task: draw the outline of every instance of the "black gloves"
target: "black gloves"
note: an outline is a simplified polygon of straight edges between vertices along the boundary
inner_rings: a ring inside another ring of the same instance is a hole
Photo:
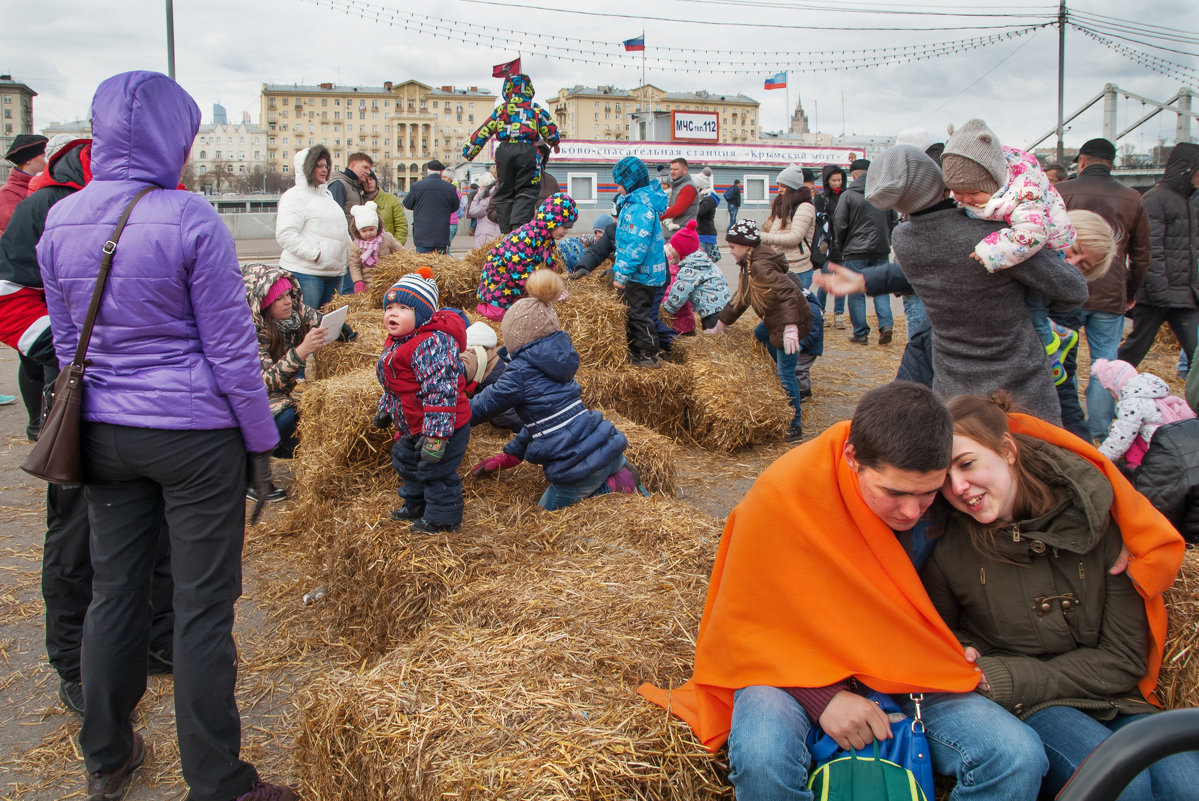
[[[380,429],[385,429],[392,425],[393,419],[389,412],[381,409],[374,416],[372,420],[372,427]]]

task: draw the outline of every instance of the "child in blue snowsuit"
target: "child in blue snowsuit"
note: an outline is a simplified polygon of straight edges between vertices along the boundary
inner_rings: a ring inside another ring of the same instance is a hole
[[[631,362],[636,366],[659,367],[658,355],[661,345],[656,324],[655,295],[659,287],[664,287],[668,277],[660,215],[667,209],[668,198],[656,182],[651,182],[645,164],[635,156],[625,156],[613,167],[613,178],[620,193],[616,201],[618,216],[613,270],[614,284],[627,308],[627,330]]]

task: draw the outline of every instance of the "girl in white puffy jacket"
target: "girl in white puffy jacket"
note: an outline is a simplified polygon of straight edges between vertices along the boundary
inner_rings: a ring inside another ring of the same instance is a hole
[[[345,213],[325,186],[331,169],[331,157],[325,145],[316,145],[297,152],[294,158],[296,185],[282,195],[277,206],[276,239],[282,250],[278,265],[295,276],[300,285],[304,304],[313,308],[323,307],[335,294],[347,269],[351,242]]]
[[[1150,373],[1138,373],[1132,365],[1120,360],[1096,359],[1091,368],[1091,376],[1116,397],[1117,401],[1114,418],[1106,438],[1098,450],[1114,462],[1124,456],[1127,465],[1135,468],[1139,466],[1155,432],[1163,424],[1196,417],[1195,413],[1182,399],[1172,395],[1165,381]]]

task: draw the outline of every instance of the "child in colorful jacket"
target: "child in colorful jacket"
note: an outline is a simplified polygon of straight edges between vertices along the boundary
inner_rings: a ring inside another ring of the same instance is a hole
[[[677,269],[662,306],[664,312],[676,318],[675,330],[684,333],[683,329],[678,327],[677,315],[686,309],[688,315],[692,314],[690,307],[700,316],[703,329],[708,330],[716,325],[719,313],[729,302],[730,292],[727,282],[718,268],[700,245],[696,221],[691,221],[673,235],[667,247],[667,258]]]
[[[524,426],[502,451],[471,468],[474,475],[506,469],[525,461],[541,465],[550,484],[538,504],[551,511],[603,493],[641,491],[638,473],[624,458],[628,438],[599,412],[587,409],[581,400],[581,389],[575,378],[580,359],[567,333],[560,330],[558,317],[552,305],[565,288],[561,277],[551,270],[537,270],[528,281],[529,296],[516,302],[501,324],[504,342],[512,360],[497,381],[472,398],[473,423],[485,422],[504,412],[515,411]]]
[[[535,270],[544,266],[551,266],[556,243],[568,233],[578,216],[578,207],[574,200],[564,193],[554,193],[542,203],[533,219],[505,237],[491,250],[484,265],[477,293],[480,302],[477,307],[478,313],[492,320],[501,320],[509,307],[522,296],[527,277]]]
[[[958,130],[952,130],[941,159],[946,186],[970,217],[1005,222],[1008,226],[991,233],[976,245],[972,257],[990,272],[1008,268],[1025,261],[1045,246],[1063,256],[1075,241],[1075,230],[1068,216],[1065,204],[1034,157],[1026,152],[1001,145],[997,137],[981,119],[971,119]],[[1051,358],[1054,384],[1068,380],[1062,362],[1079,338],[1077,332],[1051,323],[1046,299],[1038,293],[1029,293],[1026,300],[1033,325]]]
[[[391,513],[391,520],[411,520],[413,532],[455,531],[460,527],[463,509],[462,484],[456,471],[466,451],[470,429],[470,405],[465,393],[466,378],[459,354],[465,346],[465,323],[458,311],[438,309],[438,292],[431,269],[423,267],[416,273],[405,275],[385,293],[383,302],[384,320],[389,338],[377,364],[377,377],[384,390],[374,424],[381,428],[393,423],[397,430],[392,451],[392,464],[402,481],[399,493],[405,503]]]
[[[1195,413],[1184,400],[1171,394],[1168,385],[1159,377],[1151,373],[1138,373],[1134,366],[1122,360],[1096,359],[1091,367],[1091,376],[1117,399],[1115,415],[1106,438],[1098,450],[1114,462],[1123,457],[1130,467],[1135,468],[1139,466],[1158,428],[1164,424],[1195,418]]]
[[[501,232],[506,234],[533,218],[538,196],[539,171],[536,146],[540,138],[557,151],[560,139],[559,131],[548,112],[533,100],[535,88],[525,73],[507,76],[503,88],[503,101],[474,133],[463,149],[463,157],[473,161],[493,135],[499,143],[495,155],[497,186],[492,199]]]
[[[631,361],[634,365],[655,368],[660,365],[658,354],[661,345],[651,311],[657,288],[666,285],[668,274],[660,215],[667,209],[668,198],[656,182],[651,182],[645,163],[633,156],[625,156],[613,167],[613,177],[618,189],[616,204],[618,215],[613,271],[614,284],[627,308],[627,331]]]

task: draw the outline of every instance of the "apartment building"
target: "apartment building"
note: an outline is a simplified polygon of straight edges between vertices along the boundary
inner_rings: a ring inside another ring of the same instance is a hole
[[[267,132],[258,126],[243,122],[238,124],[218,123],[201,125],[192,146],[189,162],[199,178],[215,169],[223,169],[233,177],[253,173],[255,168],[268,169],[267,150]]]
[[[37,93],[28,86],[14,80],[10,74],[1,74],[0,79],[0,155],[8,151],[17,136],[24,133],[33,133],[33,119],[32,102]],[[7,179],[12,166],[0,157],[0,184]]]
[[[658,112],[681,111],[703,111],[719,113],[719,143],[738,143],[757,142],[759,136],[758,115],[760,102],[741,94],[720,94],[703,90],[692,92],[671,92],[649,84],[629,90],[608,86],[587,87],[578,85],[562,89],[545,104],[567,138],[584,140],[625,141],[630,140],[631,124],[630,115],[643,110]]]
[[[294,174],[294,153],[317,143],[324,143],[332,153],[335,169],[344,168],[348,155],[360,151],[371,155],[384,188],[401,191],[424,176],[423,164],[434,157],[451,166],[461,161],[461,147],[475,127],[490,114],[496,103],[495,94],[473,86],[462,90],[452,86],[434,87],[412,80],[397,84],[385,82],[380,86],[340,86],[329,82],[313,85],[285,84],[264,84],[260,97],[261,110],[260,123],[266,134],[266,160],[269,168],[288,175]]]

